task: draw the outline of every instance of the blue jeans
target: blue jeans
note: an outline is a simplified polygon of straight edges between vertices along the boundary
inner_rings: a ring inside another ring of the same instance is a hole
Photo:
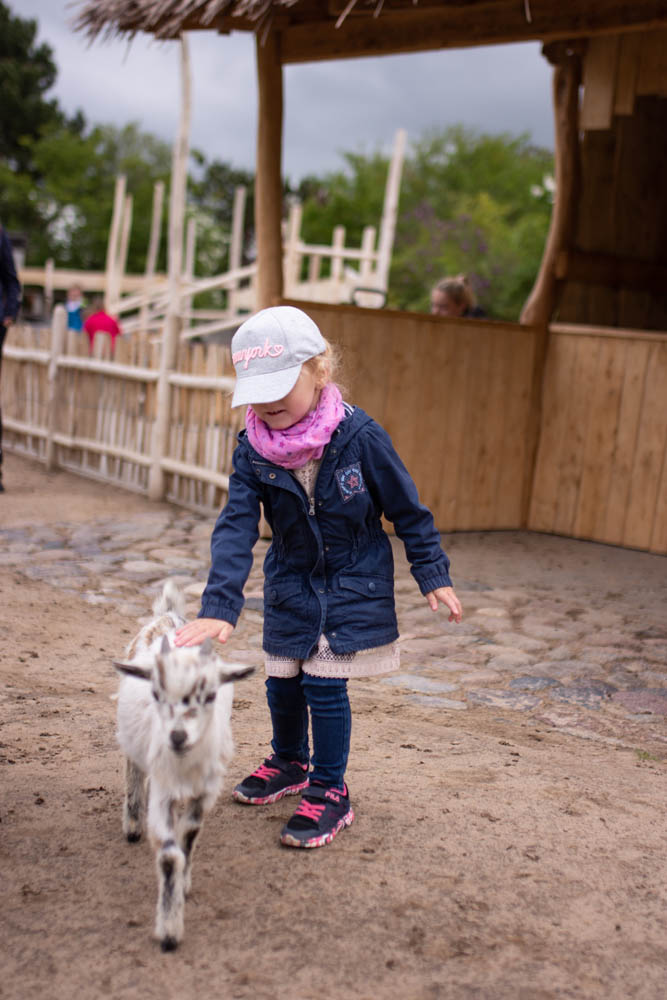
[[[313,746],[310,780],[328,786],[342,789],[350,746],[351,716],[346,679],[317,677],[301,672],[298,676],[288,678],[268,677],[266,681],[267,697],[273,728],[272,746],[274,753],[285,759],[308,763],[309,753],[308,728],[308,713],[311,718]]]

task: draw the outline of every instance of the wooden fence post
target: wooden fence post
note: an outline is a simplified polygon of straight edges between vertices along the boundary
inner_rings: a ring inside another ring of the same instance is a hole
[[[51,333],[51,347],[48,374],[47,413],[47,430],[45,454],[46,471],[52,471],[55,467],[55,445],[53,440],[56,427],[57,398],[58,361],[63,351],[67,330],[67,315],[65,307],[57,304],[53,313]]]

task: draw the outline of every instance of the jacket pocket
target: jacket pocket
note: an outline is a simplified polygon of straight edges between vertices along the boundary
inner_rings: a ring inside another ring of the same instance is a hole
[[[357,576],[348,576],[344,575],[339,577],[338,581],[342,590],[351,591],[355,593],[372,599],[392,597],[394,589],[393,580],[389,580],[381,577]]]
[[[285,581],[276,581],[266,582],[264,588],[264,599],[265,605],[272,607],[276,607],[284,603],[297,594],[302,594],[302,585],[300,581],[290,580]]]

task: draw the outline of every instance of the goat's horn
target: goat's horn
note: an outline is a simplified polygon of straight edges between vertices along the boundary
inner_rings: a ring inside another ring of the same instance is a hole
[[[162,641],[160,653],[164,655],[170,652],[171,649],[168,637],[164,634]]]
[[[213,649],[211,638],[207,637],[201,645],[200,648],[200,655],[205,656],[210,655]]]

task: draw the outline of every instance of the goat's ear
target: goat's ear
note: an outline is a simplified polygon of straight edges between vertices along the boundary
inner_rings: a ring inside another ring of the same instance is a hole
[[[152,673],[151,668],[141,667],[135,664],[113,661],[114,667],[120,672],[126,675],[135,677],[144,680],[150,680]]]
[[[199,652],[202,657],[210,655],[213,651],[213,647],[212,642],[210,637],[207,637],[199,647]]]
[[[171,651],[171,647],[167,635],[163,635],[162,642],[160,652],[162,655],[166,655]]]
[[[254,673],[255,667],[238,664],[226,664],[219,670],[219,684],[223,684],[236,681],[244,678]]]

